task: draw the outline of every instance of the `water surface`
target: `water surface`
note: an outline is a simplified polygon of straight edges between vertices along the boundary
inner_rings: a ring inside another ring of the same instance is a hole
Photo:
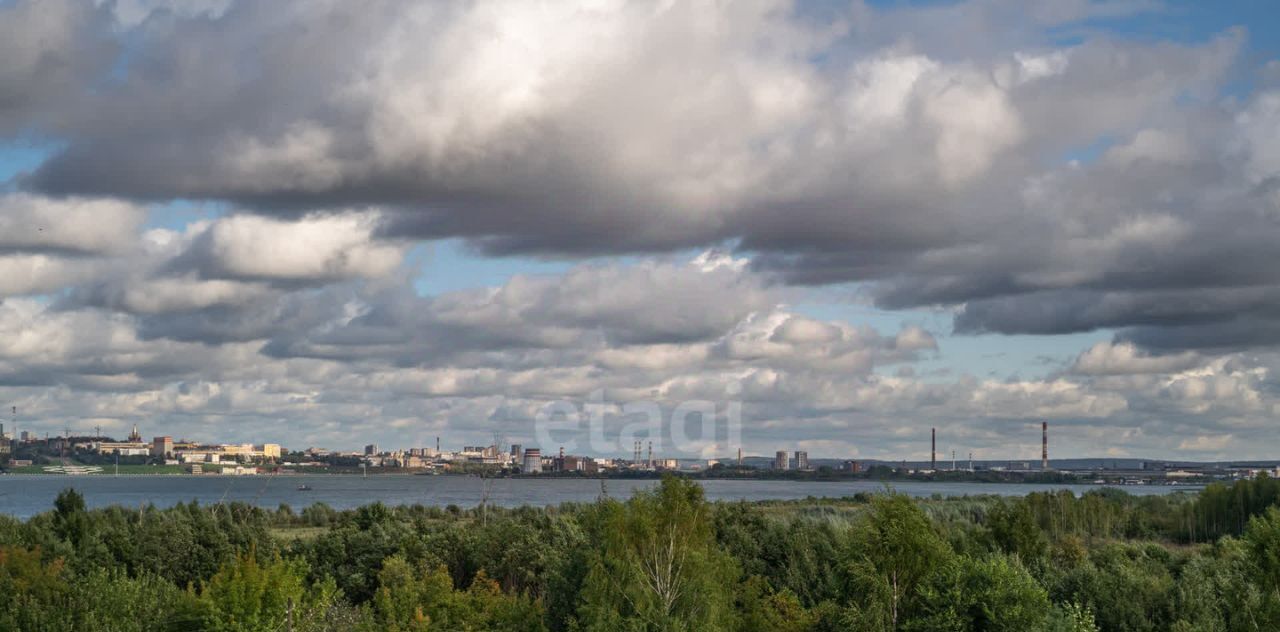
[[[285,502],[296,510],[319,501],[341,510],[379,501],[391,505],[412,504],[473,507],[481,503],[487,482],[491,504],[508,507],[527,505],[541,506],[594,501],[603,493],[624,500],[636,490],[656,485],[654,480],[533,479],[523,478],[484,481],[476,477],[442,476],[382,475],[366,477],[335,475],[248,476],[58,476],[0,475],[0,514],[24,518],[50,510],[58,492],[71,486],[83,493],[90,508],[116,505],[135,508],[150,503],[162,508],[193,500],[206,504],[239,501],[273,509]],[[811,482],[776,480],[700,480],[709,500],[785,500],[812,497],[836,498],[885,490],[886,483],[869,481]],[[1078,494],[1099,486],[1083,485],[903,482],[889,483],[896,490],[916,497],[991,494],[1018,496],[1037,491],[1068,489]],[[1127,486],[1122,489],[1134,495],[1162,494],[1192,488],[1164,486]],[[308,492],[297,489],[303,485],[311,488]]]

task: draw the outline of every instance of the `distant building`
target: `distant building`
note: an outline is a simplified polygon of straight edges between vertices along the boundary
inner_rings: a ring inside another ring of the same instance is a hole
[[[151,454],[151,445],[143,442],[107,442],[99,441],[91,443],[91,449],[99,454],[108,455],[112,454],[122,456],[146,456]]]
[[[169,436],[153,437],[151,452],[151,456],[164,458],[174,454],[174,446],[172,437]]]
[[[784,450],[781,450],[776,452],[775,456],[774,469],[779,470],[785,470],[789,469],[788,453]]]
[[[134,424],[131,432],[127,439],[128,443],[143,443],[143,438],[139,432],[136,424]]]
[[[795,469],[805,471],[809,470],[810,468],[807,455],[807,451],[795,451]]]
[[[861,471],[861,466],[859,461],[853,460],[847,460],[842,465],[842,469],[849,472],[853,473],[857,473]]]
[[[376,444],[369,444],[364,447],[364,454],[368,456],[375,455],[380,453],[379,446]]]
[[[20,441],[24,443],[29,442],[34,440],[34,436],[28,431],[22,431],[20,434]]]
[[[534,448],[524,450],[522,471],[527,474],[534,473],[541,473],[543,460],[541,454],[540,449]]]
[[[181,463],[221,463],[221,454],[215,451],[189,450],[182,450],[177,453]]]
[[[283,449],[277,444],[263,444],[259,445],[247,444],[197,445],[184,442],[173,444],[171,451],[174,457],[184,463],[202,462],[217,463],[225,461],[244,461],[251,460],[280,459]],[[148,454],[156,449],[156,441],[148,447]],[[156,438],[157,442],[165,438]]]
[[[518,460],[522,458],[523,452],[523,448],[522,444],[512,444],[510,450],[510,455],[513,460]]]

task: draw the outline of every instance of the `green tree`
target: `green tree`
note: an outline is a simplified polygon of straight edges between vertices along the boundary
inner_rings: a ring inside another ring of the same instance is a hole
[[[1017,555],[1027,564],[1035,563],[1045,558],[1048,552],[1048,539],[1037,524],[1029,504],[1023,500],[997,504],[988,516],[987,525],[996,544],[1006,553]]]
[[[70,589],[63,576],[64,564],[60,559],[44,564],[40,551],[11,547],[0,547],[0,630],[28,631],[33,632],[71,629],[70,613],[65,606]]]
[[[54,532],[62,539],[68,542],[75,548],[81,547],[88,541],[92,525],[90,520],[86,513],[86,506],[83,496],[71,487],[58,494],[55,500],[54,523]]]
[[[1100,632],[1095,620],[1094,612],[1088,607],[1074,602],[1062,605],[1055,606],[1050,614],[1045,632]]]
[[[847,592],[853,600],[848,618],[864,629],[896,629],[915,596],[917,587],[950,560],[954,554],[919,507],[907,495],[887,494],[874,498],[868,518],[855,529],[846,558],[846,570],[850,585]]]
[[[372,601],[373,620],[369,622],[369,629],[390,632],[422,632],[438,630],[472,631],[489,630],[536,632],[544,629],[542,611],[537,602],[531,599],[503,593],[497,584],[480,572],[466,591],[455,591],[449,572],[442,565],[432,569],[413,566],[400,555],[386,560],[379,575],[380,586]]]
[[[985,559],[955,557],[920,587],[917,613],[903,628],[920,632],[947,631],[964,632],[1023,632],[1042,629],[1050,610],[1050,603],[1046,592],[1015,558],[995,554]]]
[[[582,604],[579,609],[579,622],[583,630],[704,631],[725,630],[731,627],[732,586],[736,584],[738,572],[732,558],[720,549],[714,538],[708,507],[699,484],[667,476],[655,490],[636,493],[627,503],[605,501],[602,513],[601,541],[584,584]]]
[[[292,622],[294,630],[320,629],[323,625],[325,612],[336,601],[337,591],[331,581],[309,588],[306,583],[307,572],[304,563],[298,560],[286,560],[276,556],[261,564],[252,552],[239,556],[233,563],[227,565],[201,586],[194,608],[205,629],[211,632],[252,632],[283,629]]]
[[[815,623],[814,618],[802,605],[799,598],[788,590],[774,592],[763,577],[754,576],[747,579],[737,590],[736,607],[738,614],[737,629],[743,632],[751,632],[759,630],[769,630],[775,632],[804,632],[811,629]]]

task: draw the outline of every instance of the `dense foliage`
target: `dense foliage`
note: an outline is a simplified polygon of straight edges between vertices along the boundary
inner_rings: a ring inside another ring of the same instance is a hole
[[[0,517],[0,631],[329,630],[713,631],[718,630],[1015,631],[1280,630],[1280,483],[1265,477],[1188,496],[1135,497],[1113,490],[1035,494],[1015,500],[993,497],[917,500],[889,493],[840,500],[779,503],[707,503],[698,484],[673,478],[628,500],[513,510],[368,506],[342,513],[317,504],[296,513],[285,505],[274,511],[238,504],[90,510],[73,489],[58,495],[53,510],[24,522]]]

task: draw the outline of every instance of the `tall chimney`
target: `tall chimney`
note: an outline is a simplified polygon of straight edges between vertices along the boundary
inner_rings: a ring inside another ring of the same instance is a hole
[[[652,449],[653,451],[652,441],[649,441],[647,447],[647,467],[652,469],[654,464],[653,460],[653,456]]]
[[[1042,471],[1048,471],[1049,469],[1047,426],[1047,421],[1042,421]]]
[[[743,464],[743,460],[742,449],[740,446],[737,451],[737,465],[740,466]]]
[[[936,470],[936,428],[931,428],[931,469]]]

